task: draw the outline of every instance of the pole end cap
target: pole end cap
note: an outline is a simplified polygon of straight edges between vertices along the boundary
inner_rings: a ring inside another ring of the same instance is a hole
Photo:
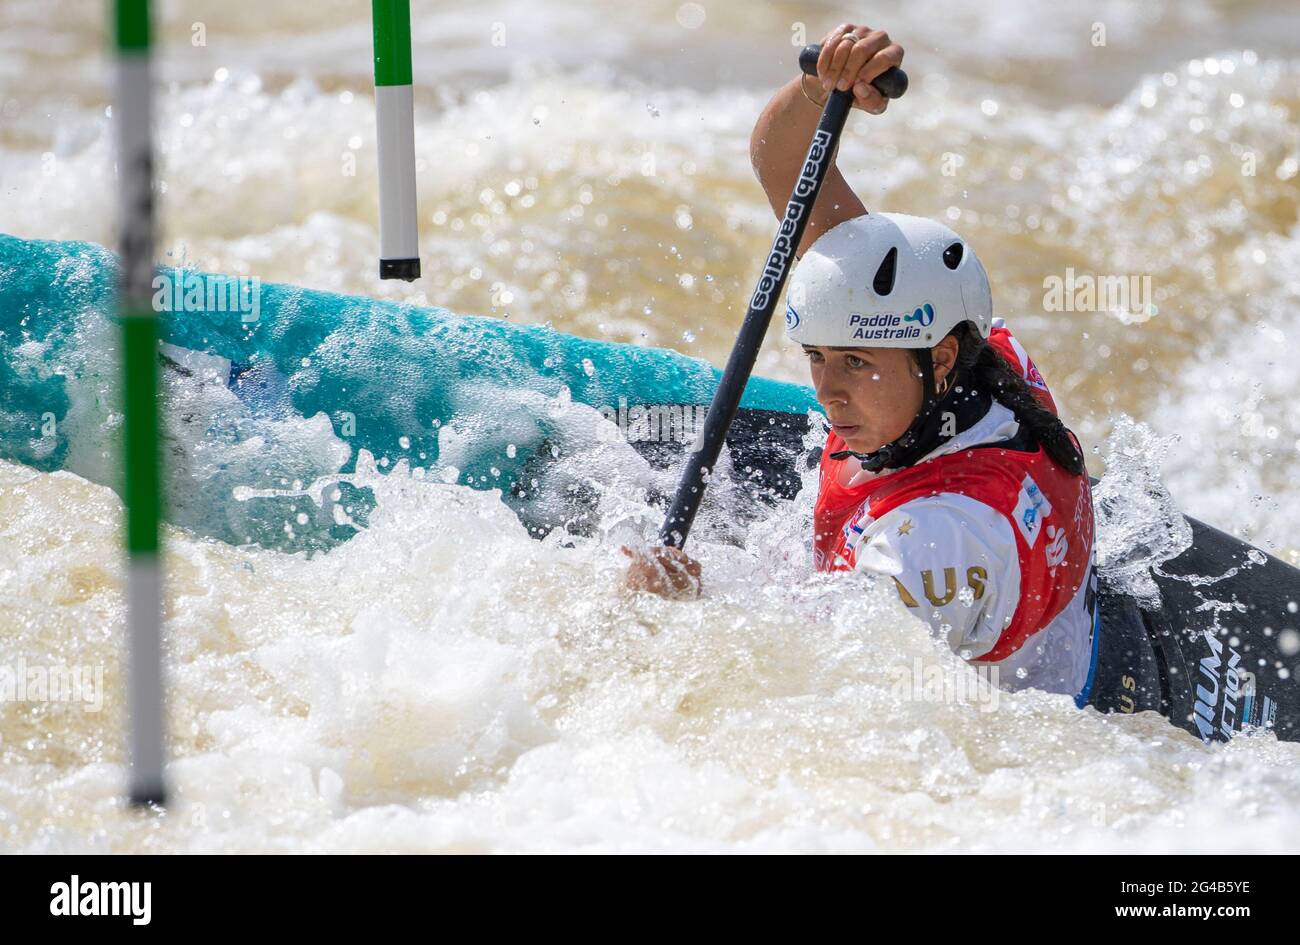
[[[403,259],[380,259],[380,280],[398,279],[410,282],[419,278],[421,273],[420,261],[418,257]]]

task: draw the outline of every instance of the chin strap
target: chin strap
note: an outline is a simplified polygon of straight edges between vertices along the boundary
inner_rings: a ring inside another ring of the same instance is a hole
[[[924,398],[922,407],[907,430],[897,439],[870,453],[860,453],[850,450],[843,450],[830,454],[831,459],[840,460],[850,456],[857,458],[865,469],[875,472],[888,468],[901,468],[914,462],[928,451],[927,444],[933,442],[937,418],[937,408],[940,402],[936,389],[930,348],[922,348],[916,350],[923,384]],[[954,390],[956,385],[949,385],[948,395]]]

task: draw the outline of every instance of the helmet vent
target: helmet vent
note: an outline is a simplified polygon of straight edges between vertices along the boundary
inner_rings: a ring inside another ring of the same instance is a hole
[[[945,249],[943,253],[943,260],[946,266],[951,270],[955,270],[961,261],[963,254],[963,244],[959,243],[954,243]]]
[[[888,296],[894,287],[897,255],[897,247],[892,247],[886,254],[879,267],[873,280],[873,291],[879,296]]]

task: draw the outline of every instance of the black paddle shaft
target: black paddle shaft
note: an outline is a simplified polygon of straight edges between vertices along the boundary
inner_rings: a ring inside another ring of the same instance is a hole
[[[745,316],[736,341],[707,414],[697,449],[687,454],[685,468],[660,534],[660,544],[682,548],[700,506],[709,475],[714,467],[737,410],[814,205],[827,174],[854,98],[850,91],[831,90],[804,163]],[[900,69],[892,68],[871,83],[886,97],[899,97],[907,88],[907,77]],[[810,45],[801,50],[800,65],[804,72],[815,75],[820,46]]]

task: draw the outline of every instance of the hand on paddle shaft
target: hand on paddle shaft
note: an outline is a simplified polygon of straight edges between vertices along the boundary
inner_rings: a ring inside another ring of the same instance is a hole
[[[671,599],[690,599],[698,597],[701,589],[701,571],[699,563],[690,558],[679,548],[668,546],[650,546],[644,549],[634,549],[625,545],[619,549],[632,560],[625,581],[625,586],[633,590],[643,590]]]
[[[712,403],[696,450],[687,454],[686,465],[659,537],[662,546],[636,552],[624,545],[622,552],[633,559],[625,581],[628,587],[677,598],[699,596],[700,566],[681,551],[703,496],[709,472],[714,468],[745,388],[818,195],[831,166],[849,110],[855,106],[876,115],[886,110],[887,99],[900,97],[907,89],[907,77],[898,67],[904,51],[884,33],[845,23],[828,33],[822,46],[805,46],[798,59],[803,73],[818,77],[829,94],[779,228]]]

